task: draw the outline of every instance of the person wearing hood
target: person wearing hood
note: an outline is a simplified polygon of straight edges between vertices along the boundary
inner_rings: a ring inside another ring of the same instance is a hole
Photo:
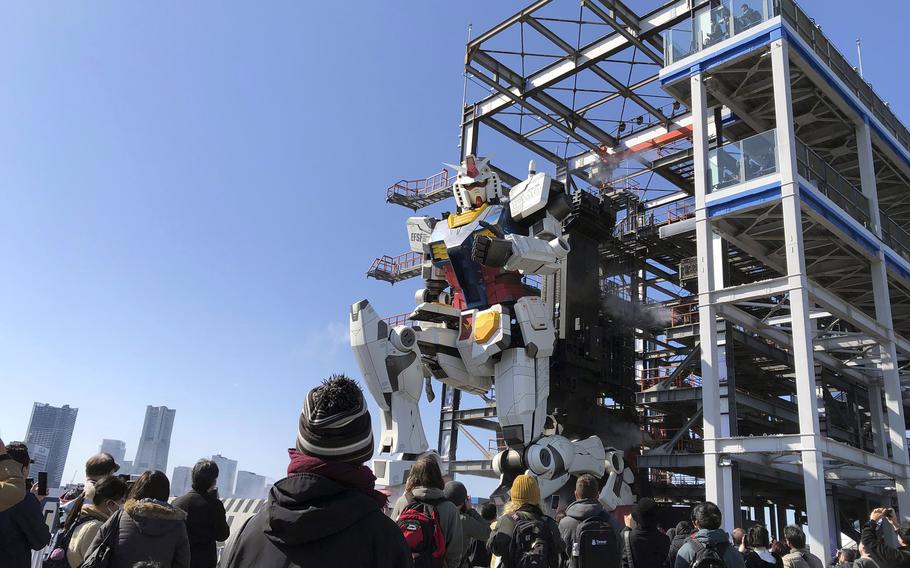
[[[405,486],[405,493],[396,502],[391,517],[396,520],[408,506],[411,500],[430,504],[434,506],[438,515],[446,546],[444,561],[445,568],[458,568],[462,558],[463,550],[463,535],[459,511],[454,504],[447,500],[444,493],[445,483],[442,476],[437,457],[431,454],[426,454],[417,459],[411,469]]]
[[[14,506],[0,513],[0,565],[4,568],[27,568],[31,565],[32,551],[39,551],[49,543],[50,535],[45,519],[41,502],[35,494],[30,492]],[[28,477],[31,461],[26,444],[19,442],[13,442],[7,447],[7,452],[19,469],[19,474],[24,478]]]
[[[620,568],[621,556],[618,540],[621,529],[613,516],[605,510],[599,499],[599,485],[596,478],[589,474],[584,474],[577,477],[574,496],[576,500],[565,509],[565,516],[559,522],[559,532],[565,544],[567,561],[564,565],[568,568],[574,568],[578,561],[573,551],[577,537],[576,532],[580,523],[588,519],[598,518],[609,524],[612,529],[612,537],[606,545],[607,549],[605,555],[610,557],[610,562],[602,568]]]
[[[673,530],[674,534],[671,538],[671,543],[667,558],[667,564],[668,568],[674,568],[677,556],[680,549],[690,538],[693,531],[690,521],[680,521]]]
[[[692,539],[680,548],[675,564],[675,568],[689,568],[695,560],[696,556],[704,547],[713,546],[722,557],[727,568],[745,568],[742,554],[731,544],[729,534],[720,528],[722,524],[722,513],[715,503],[705,501],[695,506],[692,512],[692,524],[697,531]]]
[[[7,510],[22,501],[26,494],[25,479],[22,475],[21,465],[9,456],[7,449],[2,440],[0,440],[0,512]]]
[[[547,561],[548,568],[557,568],[564,557],[564,543],[560,535],[558,526],[554,520],[543,513],[540,507],[540,491],[539,486],[535,478],[528,475],[522,474],[515,477],[512,484],[510,494],[510,501],[506,504],[504,513],[499,519],[487,543],[488,550],[495,556],[494,564],[501,559],[503,568],[512,568],[510,554],[513,535],[520,522],[528,520],[542,521],[548,532],[545,536],[550,544],[550,555]]]
[[[623,568],[661,568],[665,566],[670,547],[670,539],[657,529],[658,519],[658,508],[656,502],[649,498],[643,498],[637,502],[631,515],[635,525],[623,531],[621,535],[622,563]]]
[[[299,420],[296,448],[289,451],[288,477],[278,481],[270,491],[267,504],[236,532],[224,549],[219,566],[223,568],[284,567],[407,568],[411,566],[410,550],[396,523],[382,513],[388,498],[374,488],[375,476],[365,464],[373,455],[372,423],[361,389],[355,381],[343,375],[336,375],[308,393]]]
[[[86,555],[88,559],[99,547],[108,546],[111,553],[109,568],[131,568],[137,563],[143,561],[157,561],[164,568],[189,568],[190,552],[185,522],[185,513],[169,504],[170,484],[166,475],[159,470],[145,472],[133,483],[122,511],[111,515],[96,535]]]
[[[76,567],[81,565],[85,559],[89,549],[100,529],[110,516],[122,507],[128,493],[128,485],[121,479],[111,475],[93,481],[92,502],[82,506],[74,523],[73,532],[66,551],[66,557],[70,566]],[[68,530],[71,525],[65,525]]]
[[[477,542],[485,543],[489,536],[491,531],[489,522],[485,521],[472,505],[465,486],[460,481],[450,481],[445,484],[443,492],[446,499],[455,505],[459,512],[462,530],[462,549],[458,568],[464,568],[472,565],[470,554]]]

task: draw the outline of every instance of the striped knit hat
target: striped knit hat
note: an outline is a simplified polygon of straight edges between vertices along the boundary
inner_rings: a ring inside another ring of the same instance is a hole
[[[343,375],[334,375],[321,385],[313,389],[308,393],[300,416],[296,448],[303,453],[329,461],[362,464],[371,458],[373,453],[373,439],[371,418],[361,390],[355,381]]]

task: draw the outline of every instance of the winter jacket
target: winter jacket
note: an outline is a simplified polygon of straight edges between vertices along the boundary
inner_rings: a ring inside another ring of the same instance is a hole
[[[415,487],[413,491],[413,497],[419,501],[427,501],[444,500],[440,503],[436,504],[436,508],[446,543],[445,568],[457,568],[459,564],[463,550],[463,539],[461,522],[459,512],[455,505],[446,500],[441,489],[420,487]],[[396,520],[407,505],[407,496],[403,495],[396,501],[391,517]]]
[[[760,548],[758,549],[749,549],[744,556],[744,561],[746,568],[782,568],[782,561],[776,557],[766,548]]]
[[[22,501],[26,495],[25,480],[22,473],[22,465],[11,458],[6,453],[0,456],[0,512],[7,510]]]
[[[122,515],[115,515],[108,519],[98,532],[86,556],[101,544],[112,531],[116,531],[116,537],[113,543],[111,568],[131,568],[138,562],[151,560],[160,563],[163,568],[189,568],[190,554],[188,539],[185,524],[185,513],[165,502],[151,499],[135,500],[131,499],[126,502]]]
[[[84,505],[80,512],[79,519],[84,517],[89,519],[82,522],[75,528],[67,549],[67,559],[71,567],[77,567],[82,564],[93,541],[99,530],[110,516],[99,511],[92,505]]]
[[[722,546],[726,544],[723,553],[723,558],[726,568],[745,568],[743,557],[735,547],[731,543],[728,535],[723,529],[699,529],[693,538],[703,545],[710,543]],[[677,556],[675,568],[689,568],[695,558],[697,551],[691,542],[687,542],[680,549]]]
[[[869,556],[865,556],[858,558],[854,561],[853,568],[880,568],[878,564]]]
[[[622,568],[665,568],[670,546],[670,539],[654,527],[627,529],[620,534],[619,546],[622,553]],[[629,539],[628,547],[625,538]],[[631,551],[631,559],[628,557]]]
[[[485,521],[475,509],[469,509],[460,513],[460,517],[462,530],[462,545],[459,568],[468,567],[467,558],[468,554],[476,541],[486,542],[489,537],[491,531],[489,523]]]
[[[687,534],[675,534],[672,538],[667,558],[667,564],[668,568],[674,568],[678,552],[685,543],[691,538],[691,534],[685,533]]]
[[[190,564],[192,568],[214,568],[217,564],[217,541],[226,541],[229,536],[230,530],[226,520],[226,514],[223,504],[214,493],[200,493],[193,489],[185,495],[174,500],[172,504],[186,513],[186,527],[191,551]]]
[[[782,558],[784,568],[824,568],[823,562],[818,558],[804,549],[798,549],[792,551]]]
[[[44,518],[42,505],[33,494],[29,493],[21,501],[12,507],[0,513],[0,565],[4,568],[28,568],[31,563],[31,556],[32,550],[39,550],[43,548],[49,543],[50,537],[49,531]]]
[[[232,537],[222,554],[219,566],[223,568],[253,568],[278,566],[286,568],[386,568],[411,568],[410,550],[397,524],[384,515],[378,502],[371,496],[360,490],[348,487],[320,475],[303,473],[280,480],[271,489],[267,504]]]
[[[502,566],[506,568],[513,568],[508,564],[511,541],[518,522],[524,518],[535,517],[542,520],[550,532],[550,538],[553,545],[552,555],[548,562],[550,566],[559,566],[562,561],[565,552],[564,543],[560,535],[559,528],[555,520],[543,514],[540,508],[534,505],[524,505],[516,511],[505,514],[498,519],[495,529],[487,542],[487,546],[491,553],[503,560]]]
[[[878,523],[870,520],[866,524],[862,529],[861,540],[867,554],[878,564],[883,567],[910,567],[910,550],[905,547],[895,548],[885,543],[879,531]]]
[[[575,568],[577,560],[572,556],[577,527],[582,521],[594,517],[599,517],[610,524],[613,529],[613,536],[612,543],[608,546],[612,547],[612,554],[615,558],[615,563],[602,568],[619,568],[621,560],[621,548],[619,542],[619,535],[621,531],[616,529],[618,524],[612,515],[605,511],[601,503],[595,499],[582,499],[572,503],[565,509],[565,517],[559,521],[559,531],[565,547],[565,566],[569,568]]]

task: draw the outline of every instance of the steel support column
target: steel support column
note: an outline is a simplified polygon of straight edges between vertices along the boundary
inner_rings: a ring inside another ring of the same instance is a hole
[[[899,463],[905,465],[909,463],[906,440],[906,430],[903,412],[903,405],[898,366],[887,272],[883,251],[878,251],[876,259],[871,262],[871,274],[877,323],[887,330],[887,341],[880,341],[879,349],[881,361],[880,365],[884,386],[887,433],[886,441],[891,443],[892,458]],[[871,224],[874,232],[881,237],[880,217],[870,125],[864,121],[857,126],[856,133],[862,192],[868,200]],[[905,477],[895,477],[895,486],[900,516],[906,520],[910,518],[910,481]],[[873,416],[876,412],[875,406],[882,399],[878,397],[872,400],[873,392],[870,388],[870,404],[873,408]],[[883,455],[887,457],[886,448],[882,443]],[[882,413],[878,410],[879,420]]]
[[[771,53],[777,143],[781,176],[782,212],[786,246],[786,259],[787,275],[790,282],[790,299],[794,365],[797,393],[800,432],[802,441],[801,455],[808,522],[808,545],[815,554],[825,558],[830,553],[829,544],[828,517],[823,458],[819,450],[820,432],[813,347],[812,324],[810,320],[810,303],[804,253],[795,143],[788,49],[787,40],[779,39],[772,42]]]
[[[694,167],[696,206],[696,233],[698,265],[699,317],[699,339],[701,347],[701,374],[702,378],[704,451],[706,500],[715,502],[723,511],[727,509],[724,497],[732,492],[732,488],[724,486],[725,481],[716,449],[717,439],[722,436],[719,373],[720,360],[718,351],[717,308],[711,301],[711,295],[715,287],[717,270],[714,233],[707,215],[706,198],[708,187],[708,116],[706,104],[706,93],[703,74],[698,72],[691,79],[693,127]],[[725,515],[725,524],[729,524],[733,519]]]

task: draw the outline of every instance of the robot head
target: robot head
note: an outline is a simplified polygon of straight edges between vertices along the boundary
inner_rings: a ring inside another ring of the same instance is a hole
[[[459,211],[464,211],[476,208],[502,197],[502,189],[499,177],[489,166],[489,159],[468,155],[460,166],[452,166],[458,172],[453,188],[455,198]]]

